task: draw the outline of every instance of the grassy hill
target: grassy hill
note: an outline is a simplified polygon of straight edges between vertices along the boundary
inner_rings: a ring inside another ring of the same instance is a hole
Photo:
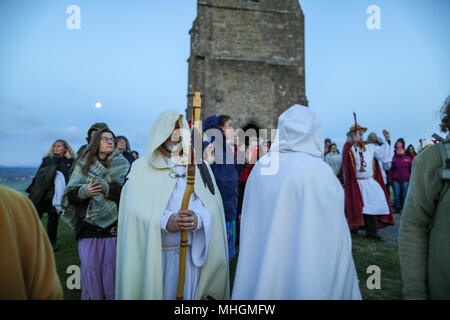
[[[360,282],[360,287],[363,299],[402,299],[401,289],[402,287],[397,244],[389,242],[382,243],[372,241],[362,236],[358,236],[353,239],[353,248],[352,250],[355,264]],[[69,267],[75,265],[80,267],[77,245],[72,231],[66,223],[61,219],[58,228],[58,244],[60,249],[55,254],[58,274],[62,285],[64,289],[64,299],[73,300],[78,300],[81,296],[81,290],[73,289],[68,289],[67,282],[72,273],[67,273]],[[36,168],[0,168],[0,183],[8,186],[24,193],[24,191],[31,182],[31,177],[35,175]],[[381,271],[381,288],[369,290],[366,284],[371,274],[367,272],[367,268],[372,265],[377,265]],[[233,282],[237,260],[237,256],[230,263],[230,273],[231,285]],[[45,228],[47,219],[47,215],[43,215],[42,222]]]

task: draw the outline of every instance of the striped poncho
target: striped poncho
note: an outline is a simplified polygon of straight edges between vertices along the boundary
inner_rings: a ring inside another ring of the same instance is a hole
[[[89,184],[92,180],[97,180],[104,184],[105,182],[109,185],[112,181],[122,185],[131,165],[129,163],[116,148],[107,158],[109,164],[109,168],[105,168],[97,158],[89,168],[87,177],[81,170],[86,160],[81,158],[77,163],[69,182],[65,190],[62,201],[62,205],[64,209],[62,216],[65,221],[75,230],[77,223],[82,219],[77,214],[74,206],[69,202],[68,197],[69,192],[74,188]],[[86,212],[85,219],[87,222],[102,228],[106,228],[116,221],[118,216],[118,209],[116,203],[106,198],[104,193],[91,197]]]

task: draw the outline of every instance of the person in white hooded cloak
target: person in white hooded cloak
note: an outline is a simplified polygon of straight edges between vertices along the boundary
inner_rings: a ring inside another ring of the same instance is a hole
[[[361,299],[357,276],[351,250],[351,237],[344,211],[344,190],[329,165],[322,160],[323,148],[323,130],[314,112],[307,107],[294,105],[279,116],[277,136],[269,152],[257,162],[248,179],[244,196],[241,223],[241,233],[239,254],[232,295],[232,299],[315,299]]]
[[[187,212],[180,212],[182,200],[187,180],[187,168],[190,137],[189,126],[183,115],[174,110],[168,110],[160,115],[153,126],[148,141],[145,157],[134,161],[122,191],[119,212],[117,243],[116,299],[175,299],[178,280],[180,230],[182,226],[189,231],[184,292],[184,299],[189,300],[203,299],[209,296],[215,299],[229,299],[230,293],[225,221],[222,201],[211,170],[208,165],[204,164],[211,176],[209,187],[204,182],[197,166],[195,177],[194,192],[191,196]],[[181,156],[173,156],[181,151]],[[210,191],[213,184],[214,194]]]

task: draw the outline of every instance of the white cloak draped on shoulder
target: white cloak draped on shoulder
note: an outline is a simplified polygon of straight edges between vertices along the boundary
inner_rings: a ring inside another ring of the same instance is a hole
[[[310,109],[296,104],[280,115],[277,136],[268,154],[258,161],[251,173],[246,185],[242,211],[240,248],[232,299],[361,299],[357,276],[351,252],[351,239],[344,211],[344,191],[329,165],[322,160],[323,146],[323,136],[322,127],[315,115]],[[260,173],[264,163],[271,157],[279,157],[279,170],[274,174],[265,175]]]
[[[176,288],[178,277],[178,252],[171,247],[178,244],[179,233],[169,234],[164,229],[171,214],[177,212],[181,207],[180,194],[185,185],[183,178],[174,178],[174,172],[183,171],[186,166],[174,166],[170,161],[166,162],[163,156],[157,149],[170,135],[177,121],[182,129],[183,151],[187,156],[190,139],[187,122],[183,116],[173,109],[163,113],[156,121],[149,136],[145,157],[139,159],[134,162],[122,191],[119,210],[117,245],[116,288],[116,299],[157,299],[172,298],[174,283]],[[194,191],[189,206],[199,217],[199,225],[197,230],[189,232],[189,241],[192,247],[188,251],[185,293],[185,298],[200,299],[208,295],[216,299],[229,299],[230,293],[225,220],[222,201],[212,172],[208,166],[216,191],[214,195],[206,188],[196,167]],[[183,159],[177,164],[184,164]]]

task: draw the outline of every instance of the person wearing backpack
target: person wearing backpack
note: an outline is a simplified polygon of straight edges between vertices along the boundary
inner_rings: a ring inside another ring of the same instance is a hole
[[[399,253],[403,286],[403,299],[450,299],[450,160],[450,133],[444,141],[431,146],[417,155],[414,160],[408,193],[403,211],[399,238]],[[441,130],[445,133],[450,131],[450,95],[442,108]]]

